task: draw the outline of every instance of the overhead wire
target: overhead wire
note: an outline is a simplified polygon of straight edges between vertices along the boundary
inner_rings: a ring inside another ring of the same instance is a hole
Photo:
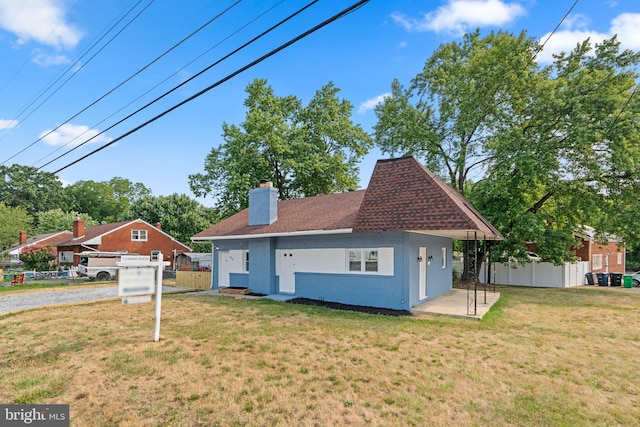
[[[269,58],[288,47],[294,44],[333,22],[360,8],[371,0],[360,0],[317,25],[293,38],[244,66],[229,74],[223,78],[210,85],[159,114],[128,131],[106,144],[52,172],[54,175],[74,165],[103,150],[165,116],[175,110],[190,102],[231,79],[241,73],[247,70]]]
[[[242,45],[214,62],[186,80],[149,102],[105,129],[62,154],[39,167],[38,171],[45,167],[74,151],[134,116],[192,81],[219,64],[273,31],[303,12],[318,2],[320,0],[314,0],[296,11]]]
[[[18,68],[14,74],[0,87],[0,93],[20,74],[25,65],[31,61],[34,56],[34,52],[25,59],[25,60]],[[69,15],[75,8],[81,0],[76,0],[76,2],[69,8],[65,14],[41,43],[45,43],[56,31]],[[10,22],[11,24],[15,18],[19,13],[24,5],[24,2],[21,2],[18,11],[14,15]]]
[[[21,154],[28,149],[44,139],[78,116],[92,107],[111,94],[131,80],[143,72],[175,49],[222,16],[239,4],[243,0],[237,0],[232,4],[175,44],[131,75],[111,89],[79,111],[52,129],[45,132],[37,139],[0,164],[1,165]]]
[[[92,129],[95,129],[103,123],[148,94],[184,70],[195,62],[244,29],[259,19],[263,17],[284,2],[286,0],[280,0],[279,2],[255,17],[225,37],[205,51],[184,65],[144,92],[100,121],[92,125],[91,128],[73,138],[48,154],[42,157],[29,166],[35,166],[40,162],[46,159],[83,136]],[[106,132],[105,129],[102,133]]]
[[[113,25],[78,57],[48,85],[46,89],[42,90],[40,94],[35,97],[17,114],[15,120],[19,120],[24,121],[29,117],[65,85],[83,68],[90,62],[130,25],[150,6],[156,1],[150,0],[148,4],[130,20],[113,36],[93,55],[82,65],[78,66],[81,60],[99,43],[127,16],[143,1],[138,0],[136,4]],[[61,84],[43,101],[22,118],[22,115],[42,97],[71,70],[74,72]],[[5,133],[0,139],[1,141],[12,131],[9,128],[9,132]],[[4,164],[14,156],[6,160],[1,164]]]

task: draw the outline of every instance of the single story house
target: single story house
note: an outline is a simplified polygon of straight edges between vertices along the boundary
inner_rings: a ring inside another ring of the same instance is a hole
[[[72,235],[64,241],[57,243],[58,258],[59,262],[77,266],[79,262],[79,257],[82,252],[92,251],[99,252],[117,252],[153,256],[159,252],[163,253],[163,261],[170,261],[170,268],[173,268],[174,255],[179,252],[192,252],[189,247],[179,242],[163,231],[159,223],[154,226],[140,219],[129,220],[115,223],[108,223],[86,228],[83,221],[77,217],[74,221]]]
[[[281,294],[348,304],[406,310],[452,289],[452,239],[502,239],[502,235],[455,190],[446,184],[412,157],[377,161],[367,190],[278,201],[278,191],[267,181],[249,192],[249,207],[192,237],[193,242],[211,242],[213,255],[212,287],[247,287],[257,294]]]
[[[57,243],[68,239],[72,235],[71,231],[66,231],[48,233],[37,235],[32,237],[28,237],[27,232],[22,230],[19,234],[19,238],[18,243],[14,244],[9,249],[2,252],[3,255],[9,255],[10,259],[10,264],[21,264],[20,260],[20,256],[25,248],[32,246],[49,247],[53,250],[53,254],[57,256],[56,247]]]

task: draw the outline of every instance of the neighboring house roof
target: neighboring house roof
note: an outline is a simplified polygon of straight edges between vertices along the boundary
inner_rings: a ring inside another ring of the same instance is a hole
[[[72,237],[72,232],[68,231],[63,231],[59,232],[46,233],[27,238],[24,244],[17,244],[13,245],[8,249],[3,252],[4,253],[19,254],[23,248],[30,246],[37,245],[43,242],[47,242],[45,246],[56,246],[59,242],[67,240],[71,235]]]
[[[411,231],[444,236],[460,240],[475,239],[502,239],[501,234],[486,220],[457,192],[425,168],[411,156],[399,159],[381,160],[377,162],[368,189],[364,190],[281,201],[277,205],[277,220],[269,225],[248,226],[248,208],[194,236],[192,240],[214,240],[312,234],[328,234],[360,232],[399,231]]]
[[[578,231],[575,232],[576,236],[588,240],[596,240],[596,236],[601,239],[603,238],[610,242],[624,242],[624,239],[614,235],[606,234],[601,236],[597,236],[596,230],[592,227],[588,226],[580,226]]]
[[[190,248],[182,244],[166,233],[152,225],[141,219],[136,219],[112,223],[102,224],[84,229],[84,236],[76,238],[71,237],[71,238],[57,244],[58,247],[64,247],[80,245],[100,245],[102,242],[102,237],[119,229],[135,223],[145,224],[163,234],[173,240],[178,244],[190,251]]]

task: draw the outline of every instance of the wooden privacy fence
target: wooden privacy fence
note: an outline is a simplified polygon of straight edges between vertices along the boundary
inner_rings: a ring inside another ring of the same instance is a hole
[[[211,278],[212,280],[211,272],[183,271],[176,271],[176,286],[203,290],[207,290],[211,288]]]

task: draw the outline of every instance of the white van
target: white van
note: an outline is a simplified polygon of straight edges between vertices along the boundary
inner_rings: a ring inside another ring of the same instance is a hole
[[[117,275],[118,267],[116,263],[120,261],[122,255],[138,255],[119,252],[84,252],[80,254],[80,262],[78,266],[78,274],[81,276],[85,276],[93,280],[106,280],[115,279]]]

